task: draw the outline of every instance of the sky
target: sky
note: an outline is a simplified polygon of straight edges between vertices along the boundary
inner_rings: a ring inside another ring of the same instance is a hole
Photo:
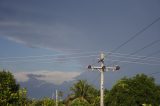
[[[105,63],[108,67],[108,65],[118,64],[122,69],[116,73],[106,72],[110,76],[108,80],[113,80],[113,77],[132,76],[138,73],[144,73],[148,75],[151,75],[159,82],[158,74],[151,74],[154,73],[160,72],[160,41],[160,22],[158,21],[152,25],[139,35],[117,50],[114,53],[127,54],[131,54],[137,51],[139,51],[133,55],[140,56],[146,56],[153,54],[149,60],[143,61],[138,61],[146,64],[121,62],[113,62],[110,60],[135,61],[133,58],[126,58],[131,56],[127,55],[124,57],[118,57],[118,54],[108,56],[108,53],[116,48],[147,26],[160,17],[160,0],[62,0],[14,0],[0,0],[0,68],[9,70],[14,73],[14,74],[19,81],[27,81],[27,74],[45,75],[42,79],[49,82],[60,83],[64,81],[69,81],[86,71],[89,71],[85,68],[90,64],[94,64],[97,60],[100,52],[104,52],[106,56]],[[144,47],[146,47],[143,50],[139,50]],[[89,73],[87,76],[90,77]]]

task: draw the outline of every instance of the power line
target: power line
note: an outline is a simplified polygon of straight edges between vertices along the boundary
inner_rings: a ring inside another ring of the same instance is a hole
[[[126,41],[120,45],[116,48],[111,51],[112,52],[114,52],[121,48],[122,47],[135,38],[145,31],[149,28],[154,24],[157,23],[160,19],[160,17],[159,17],[156,19],[151,23],[142,29],[138,32],[136,33]],[[138,50],[137,51],[130,54],[128,55],[132,55],[135,54],[140,51],[148,47],[146,46]],[[153,43],[149,44],[149,46],[154,44],[159,41],[154,41],[156,42],[151,42]],[[111,52],[110,54],[108,55],[112,54]]]
[[[43,57],[49,57],[62,56],[67,56],[81,54],[86,54],[95,53],[99,53],[97,52],[84,52],[82,53],[77,53],[63,54],[59,54],[49,55],[45,55],[33,56],[29,56],[15,57],[10,57],[0,58],[0,60],[11,59],[23,59],[24,57],[24,59],[28,58],[32,58]]]
[[[146,56],[142,57],[141,57],[137,60],[129,62],[130,61],[127,61],[125,62],[131,63],[135,63],[139,64],[137,63],[141,64],[154,65],[160,65],[158,64],[142,63],[136,61],[140,60],[145,60],[153,58],[154,58],[156,57],[148,57],[154,55],[160,52],[160,50],[157,51],[152,53]],[[117,60],[118,62],[122,62],[121,60]],[[158,59],[160,59],[160,58],[155,58]],[[124,62],[126,61],[123,61],[123,63]],[[156,61],[155,59],[154,61]],[[157,62],[159,62],[158,60]],[[128,57],[128,56],[127,55],[127,57]],[[150,59],[150,61],[151,61],[151,60]]]
[[[142,58],[130,57],[122,56],[110,55],[113,57],[120,57],[125,58],[132,59],[136,60],[134,59],[139,60],[143,60],[144,61],[145,60],[155,62],[160,62],[160,61],[156,60],[148,60],[148,58]]]
[[[129,56],[135,56],[133,55],[151,46],[160,41],[160,40],[156,40],[150,43],[151,44],[146,45],[140,49],[139,49],[132,53],[127,55],[126,53],[125,59],[126,58],[128,58],[141,60],[146,60],[150,58],[154,58],[152,57],[148,57],[151,56],[160,52],[160,50],[157,51],[152,53],[147,56],[143,56],[139,58],[133,58]],[[155,61],[158,59],[160,59],[160,58],[153,57],[157,59],[155,60],[150,60],[148,61],[153,61],[160,62],[160,61]],[[114,56],[116,57],[124,57],[122,56]],[[113,56],[115,55],[111,55]],[[136,61],[137,61],[138,60],[136,60]],[[134,60],[134,62],[135,62],[135,61]]]
[[[81,58],[86,57],[84,58],[88,57],[92,57],[93,56],[94,57],[98,55],[88,55],[86,56],[80,56],[70,57],[60,58],[46,59],[31,60],[25,60],[27,61],[21,60],[20,61],[28,62],[33,61],[38,61],[38,60],[42,63],[48,63],[59,62],[63,62],[63,59],[71,58],[74,59]],[[154,64],[146,63],[142,63],[134,61],[124,61],[118,60],[114,60],[112,61],[117,61],[131,63],[143,64],[152,65],[160,65],[158,64]],[[135,56],[139,57],[141,58],[135,58],[137,59],[141,59],[145,60],[145,57],[147,59],[151,58],[160,59],[155,57],[140,56],[135,55],[131,55],[130,57],[131,58]],[[129,54],[126,54],[118,53],[114,53],[111,55],[116,54],[121,56],[118,57],[127,55]],[[150,55],[150,56],[159,52],[160,50],[159,50],[155,52],[151,54]],[[18,61],[2,61],[5,62],[20,62]],[[47,62],[49,61],[41,61],[43,60],[50,60],[52,61]],[[58,60],[53,60],[54,59],[60,59]],[[129,58],[128,56],[127,57]]]
[[[156,40],[152,42],[147,45],[146,45],[143,47],[130,54],[131,55],[133,55],[149,47],[159,42],[160,40]]]
[[[151,56],[156,54],[160,52],[160,50],[157,51],[151,54],[146,56],[138,55],[133,55],[120,53],[113,53],[109,55],[112,55],[117,54],[119,56],[125,56],[130,57],[128,56],[133,57],[142,58],[147,57],[147,59],[154,59],[158,60],[156,59],[160,60],[160,58],[156,57],[151,57]],[[107,53],[107,52],[106,51],[106,53]]]
[[[112,61],[116,62],[116,61],[124,63],[129,63],[142,64],[147,65],[160,66],[160,64],[154,64],[142,62],[132,61],[128,61],[116,60],[109,60]]]
[[[157,51],[150,54],[145,57],[141,57],[144,59],[145,58],[149,59],[150,58],[154,58],[149,56],[152,56],[156,54],[160,53],[160,50]],[[160,58],[157,58],[153,57],[156,59],[160,60]]]
[[[93,57],[97,57],[97,55],[85,55],[83,56],[79,56],[65,57],[58,58],[46,59],[39,59],[33,60],[35,59],[29,60],[21,60],[7,61],[1,61],[0,63],[7,63],[22,62],[33,62],[31,61],[35,62],[33,61],[37,62],[37,61],[41,63],[46,63],[59,62],[63,62],[65,58],[66,59],[71,59],[69,58],[73,59],[71,60],[80,58]],[[142,60],[153,59],[148,61],[154,61],[158,62],[160,61],[155,61],[158,59],[160,59],[160,58],[152,57],[142,56],[133,55],[127,56],[130,54],[115,53],[114,53],[110,56],[116,57],[120,57],[134,59]],[[159,52],[160,50],[158,52],[157,50],[154,54]],[[113,55],[116,54],[118,55]],[[156,60],[152,60],[155,59],[156,59]],[[92,64],[93,65],[96,63]],[[149,55],[151,56],[151,54]],[[152,54],[153,56],[153,53]]]
[[[45,57],[51,57],[62,56],[66,56],[75,55],[79,54],[77,55],[88,54],[92,54],[90,53],[94,54],[92,53],[96,54],[95,53],[97,54],[99,52],[81,52],[83,53],[78,52],[80,53],[76,53],[64,54],[60,54],[48,55],[50,54],[45,55],[41,55],[37,56],[33,55],[34,56],[29,56],[15,57],[10,57],[0,58],[0,60],[13,59],[20,59],[33,58],[37,58],[40,57],[38,58]],[[111,52],[106,52],[109,53]],[[113,52],[113,54],[114,54],[114,53]]]
[[[85,56],[79,56],[71,57],[67,57],[63,58],[65,57],[60,58],[56,58],[49,59],[40,59],[32,60],[34,59],[30,60],[22,60],[8,61],[0,61],[4,63],[7,62],[25,62],[38,61],[50,60],[53,61],[51,60],[55,59],[55,61],[57,61],[60,62],[58,61],[63,62],[59,60],[67,59],[71,59],[69,58],[75,59],[80,58],[93,57],[98,56],[96,55],[87,55]],[[56,60],[56,59],[57,59],[58,60]]]
[[[157,51],[152,53],[144,57],[139,58],[138,60],[145,60],[152,59],[149,57],[156,54],[160,52],[160,50]],[[159,58],[155,58],[157,59],[153,61],[156,61],[158,59],[160,60],[160,58]],[[151,61],[153,60],[149,60]],[[159,62],[158,60],[157,62]],[[137,61],[137,60],[136,59],[136,61]]]
[[[160,72],[159,70],[159,72],[155,72],[148,74],[150,75],[159,74]]]
[[[159,17],[156,19],[151,23],[136,33],[126,41],[111,51],[111,52],[115,52],[116,51],[125,45],[129,42],[131,41],[140,35],[141,35],[141,33],[145,32],[148,28],[149,30],[149,28],[160,20],[160,17]]]
[[[160,40],[160,39],[158,40],[156,40],[150,43],[139,49],[134,52],[127,55],[127,57],[128,57],[137,53],[155,44],[159,42]],[[142,59],[148,58],[146,57],[142,57],[144,58],[139,58],[139,60]],[[132,62],[137,62],[137,60],[136,60]],[[115,61],[118,62],[120,61]],[[114,63],[113,62],[113,64],[114,64]]]
[[[4,60],[6,61],[0,61],[2,62],[10,62],[25,61],[38,61],[47,60],[60,59],[58,60],[63,59],[72,58],[76,58],[76,57],[77,54],[80,55],[84,54],[93,55],[90,53],[99,53],[97,52],[84,52],[80,53],[76,53],[66,54],[60,54],[50,55],[46,55],[32,56],[17,57],[12,57],[0,58],[0,60]],[[147,56],[143,56],[133,55],[128,54],[120,53],[108,52],[104,52],[107,54],[118,55],[125,56],[129,57],[127,56],[130,55],[130,57],[145,57]],[[44,58],[40,59],[36,59],[36,58],[41,58],[42,57],[54,57],[56,58],[48,59],[42,59]],[[156,59],[160,59],[160,58],[154,57],[146,57],[149,58],[147,59],[151,58]],[[27,58],[31,59],[29,58],[32,58],[37,60],[26,60]],[[55,57],[57,56],[70,56],[68,57]],[[159,52],[160,52],[160,50],[155,52],[157,53],[156,54]],[[73,57],[69,57],[73,55],[74,55],[76,55]],[[80,57],[78,56],[77,56],[78,59]],[[15,60],[16,59],[21,59],[19,60]],[[10,59],[14,59],[14,60],[10,60]],[[24,59],[25,59],[25,60],[21,60]],[[5,60],[7,59],[7,61]]]

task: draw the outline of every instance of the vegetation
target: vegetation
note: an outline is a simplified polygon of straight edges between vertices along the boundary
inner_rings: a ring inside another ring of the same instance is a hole
[[[7,72],[3,70],[4,71],[0,72],[0,104],[4,106],[12,104],[15,105],[24,105],[22,104],[26,103],[26,89],[20,89],[19,85],[17,84],[16,83],[16,82],[13,76],[10,72]]]
[[[159,106],[160,102],[160,90],[158,86],[154,83],[154,79],[143,74],[139,75],[134,76],[136,77],[131,78],[127,78],[125,77],[118,81],[113,87],[106,98],[106,102],[105,100],[107,106],[139,106],[143,104],[150,104],[152,106]]]
[[[71,87],[71,92],[72,90],[73,94],[70,94],[66,101],[67,106],[68,105],[71,103],[72,104],[76,104],[82,102],[83,105],[83,103],[90,104],[97,104],[94,102],[97,102],[97,99],[96,99],[98,96],[99,95],[98,90],[96,90],[93,86],[88,84],[86,80],[79,80],[78,82],[73,85],[73,87]],[[72,103],[73,102],[75,103]]]
[[[106,90],[104,92],[105,96],[105,106],[159,106],[160,104],[160,86],[156,85],[153,78],[147,76],[143,74],[137,75],[131,78],[124,77],[115,84],[111,90],[104,89]],[[36,100],[27,98],[27,89],[23,88],[20,88],[19,84],[17,84],[12,73],[11,73],[4,70],[0,72],[0,105],[5,106],[55,106],[55,100],[50,98],[45,97],[42,99]],[[92,85],[88,84],[86,80],[80,80],[73,84],[73,85],[70,89],[72,93],[67,96],[64,100],[60,101],[58,106],[99,106],[100,97],[99,96],[99,90],[98,90]],[[58,94],[62,100],[63,94],[61,90]]]

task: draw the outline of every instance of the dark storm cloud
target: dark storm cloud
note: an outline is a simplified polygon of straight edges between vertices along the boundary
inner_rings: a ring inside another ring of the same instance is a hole
[[[115,48],[124,42],[129,38],[149,24],[158,17],[160,16],[159,11],[160,9],[158,1],[150,1],[146,2],[137,0],[138,1],[130,1],[130,2],[126,0],[122,1],[103,1],[99,2],[93,1],[68,1],[62,2],[56,1],[38,1],[34,0],[30,1],[23,1],[19,0],[15,1],[10,1],[6,0],[1,2],[0,7],[0,18],[0,35],[12,41],[26,45],[30,47],[36,47],[54,49],[62,49],[60,50],[68,49],[89,51],[91,50],[98,51],[102,50],[109,51]],[[123,47],[117,52],[131,53],[137,50],[151,42],[155,40],[160,38],[159,33],[160,35],[159,29],[160,25],[157,21],[157,23],[143,33],[139,36],[131,41]],[[153,45],[156,47],[151,47],[141,52],[143,55],[147,55],[153,51],[157,51],[157,46]]]
[[[76,48],[76,46],[82,41],[81,34],[83,37],[82,33],[75,29],[69,26],[64,25],[60,24],[59,24],[52,26],[47,26],[32,24],[27,23],[11,22],[6,22],[2,21],[4,22],[0,22],[1,31],[1,35],[4,36],[10,40],[12,40],[19,43],[22,42],[25,44],[39,47],[54,48],[56,49],[61,48],[59,49],[68,48]],[[83,43],[85,43],[84,41]]]
[[[67,1],[63,2],[53,1],[39,1],[35,0],[29,1],[23,1],[19,0],[15,1],[4,0],[6,1],[1,1],[0,6],[0,14],[1,12],[0,21],[0,36],[4,36],[10,40],[27,45],[30,47],[39,47],[55,49],[72,49],[95,50],[103,50],[107,48],[107,51],[112,49],[119,45],[130,37],[136,32],[138,31],[153,20],[159,16],[157,12],[160,8],[157,7],[159,2],[155,1],[148,3],[144,4],[143,2],[129,2],[124,0],[124,2],[106,1],[101,2],[91,1]],[[147,35],[147,37],[143,37],[142,40],[147,42],[149,38],[157,39],[157,35],[153,35],[153,37]],[[140,40],[136,42],[136,46],[145,43]],[[154,8],[151,10],[152,6]]]

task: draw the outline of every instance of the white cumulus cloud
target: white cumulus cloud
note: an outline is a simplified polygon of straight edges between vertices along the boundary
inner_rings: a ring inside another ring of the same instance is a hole
[[[80,72],[70,72],[54,71],[48,71],[46,70],[44,71],[28,72],[15,72],[14,75],[17,81],[20,82],[24,82],[29,80],[28,74],[29,75],[35,75],[35,77],[36,79],[45,81],[51,83],[57,84],[61,84],[65,81],[70,81],[75,80],[73,79],[81,74]]]

